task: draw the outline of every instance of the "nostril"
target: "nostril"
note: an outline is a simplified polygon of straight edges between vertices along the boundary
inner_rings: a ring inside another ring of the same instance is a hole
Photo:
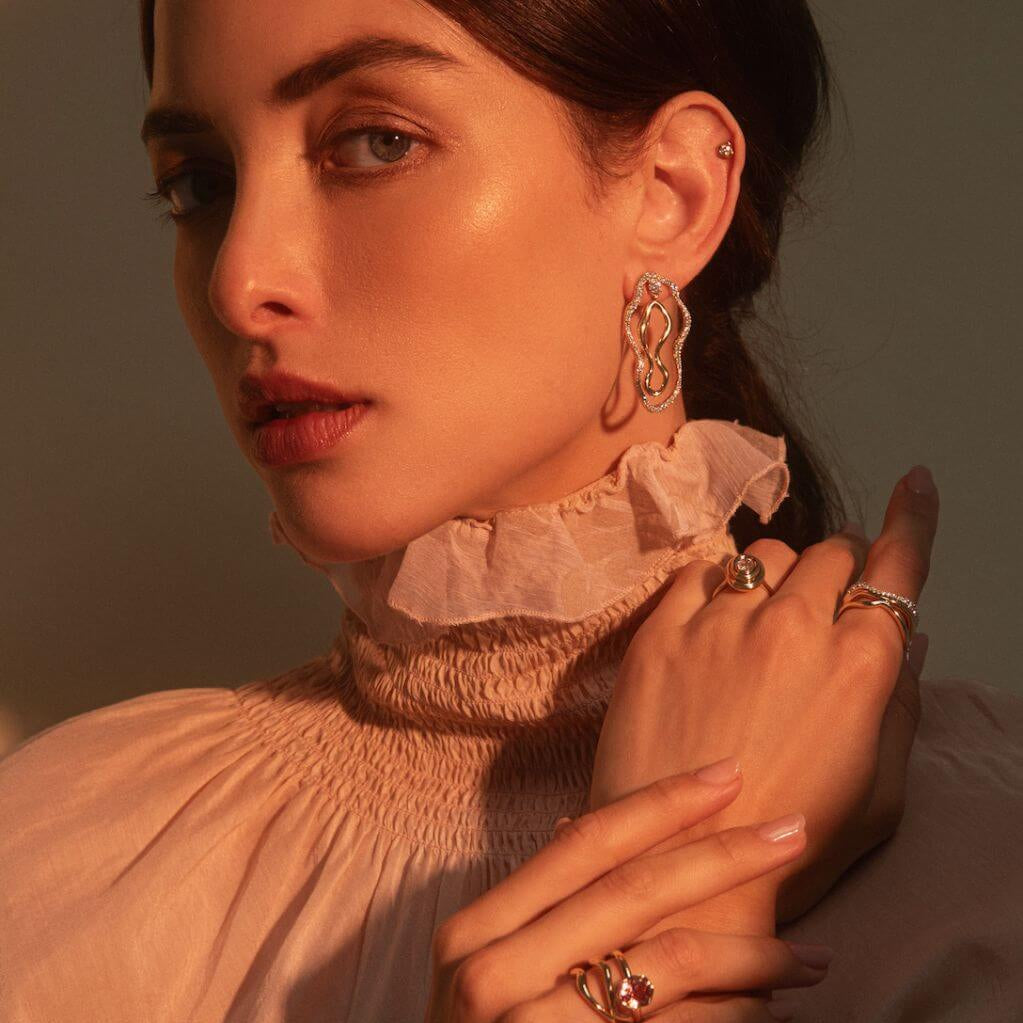
[[[283,316],[287,316],[291,315],[291,309],[286,305],[280,302],[274,301],[267,301],[260,304],[253,314],[253,318],[257,321],[269,319],[277,319]]]

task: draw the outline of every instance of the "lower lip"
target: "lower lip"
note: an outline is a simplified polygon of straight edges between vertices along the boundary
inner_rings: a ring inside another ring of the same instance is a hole
[[[330,450],[362,420],[369,407],[369,403],[356,403],[344,409],[313,411],[292,417],[274,419],[256,426],[254,432],[256,457],[262,465],[275,467],[310,461]]]

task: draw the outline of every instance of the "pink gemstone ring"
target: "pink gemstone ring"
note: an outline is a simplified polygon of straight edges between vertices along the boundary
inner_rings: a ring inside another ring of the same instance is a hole
[[[596,1013],[607,1020],[631,1023],[643,1020],[641,1009],[649,1004],[653,997],[654,987],[648,977],[642,974],[633,974],[621,950],[616,949],[600,960],[590,960],[589,965],[600,968],[603,981],[605,1000],[601,1003],[590,990],[586,978],[586,969],[574,966],[569,972],[574,976],[578,992]],[[609,962],[612,958],[616,961],[623,975],[617,982],[613,980]]]
[[[613,998],[613,1007],[619,1010],[632,1013],[634,1019],[642,1019],[637,1011],[650,1003],[653,995],[653,985],[644,974],[631,974],[618,982],[614,989]],[[620,958],[620,962],[624,963],[624,958]]]

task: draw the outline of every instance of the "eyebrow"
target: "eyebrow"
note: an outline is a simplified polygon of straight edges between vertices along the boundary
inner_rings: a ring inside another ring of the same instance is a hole
[[[300,101],[332,82],[356,70],[390,66],[418,67],[427,70],[465,69],[466,65],[453,55],[421,42],[390,36],[368,34],[353,38],[329,50],[283,76],[275,83],[264,103],[274,109],[283,109]],[[163,106],[149,110],[144,118],[139,135],[144,145],[154,139],[170,135],[202,133],[214,129],[212,121],[204,115],[180,106]]]

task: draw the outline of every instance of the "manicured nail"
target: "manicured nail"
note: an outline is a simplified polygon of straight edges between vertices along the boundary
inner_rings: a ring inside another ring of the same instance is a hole
[[[818,969],[822,969],[828,966],[834,955],[834,949],[826,945],[801,944],[792,942],[787,942],[794,955],[806,965]]]
[[[789,1002],[773,1001],[767,1001],[766,1009],[769,1014],[776,1019],[785,1021],[792,1020],[795,1014],[794,1006]]]
[[[738,775],[740,767],[736,758],[731,756],[708,765],[694,772],[694,777],[714,785],[722,785],[732,781]]]
[[[913,467],[905,477],[906,486],[915,493],[920,494],[933,494],[936,489],[932,475],[927,467],[922,465],[918,465]]]
[[[805,825],[805,817],[801,812],[784,816],[772,821],[761,824],[755,829],[759,835],[769,841],[780,842],[792,839],[800,833]]]
[[[866,535],[864,527],[860,522],[849,520],[843,524],[841,531],[855,535],[861,538],[866,538]]]

